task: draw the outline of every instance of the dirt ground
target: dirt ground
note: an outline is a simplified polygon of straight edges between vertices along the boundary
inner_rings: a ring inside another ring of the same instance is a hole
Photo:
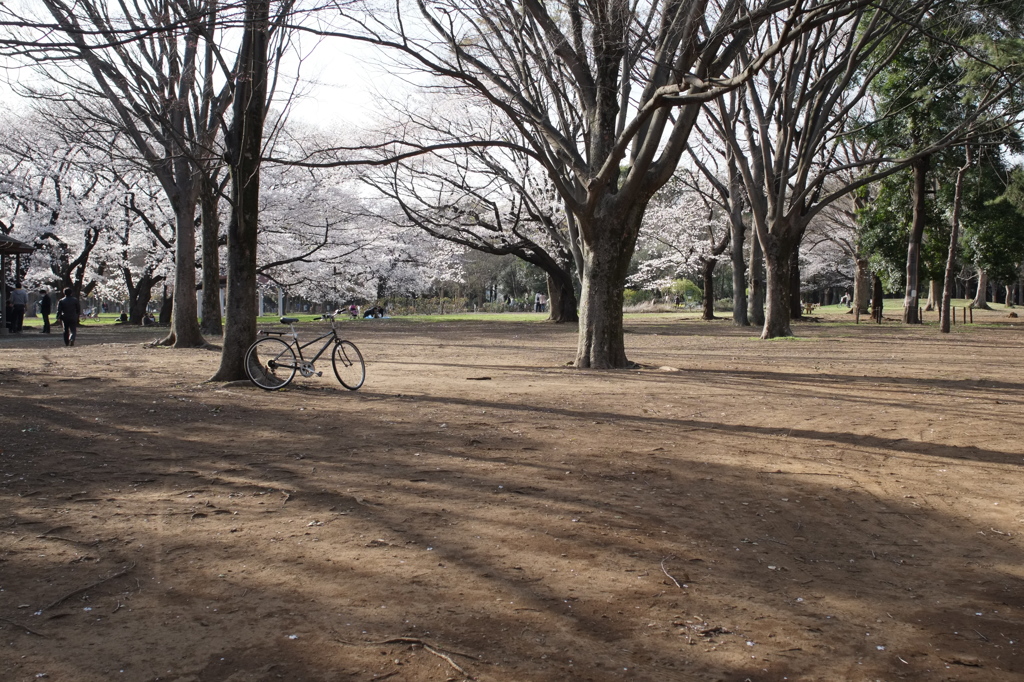
[[[147,349],[152,330],[83,327],[77,348],[34,332],[0,342],[0,680],[236,682],[302,681],[811,680],[1024,680],[1024,444],[1024,329],[1003,312],[944,337],[931,325],[799,323],[795,340],[764,342],[727,322],[627,319],[627,351],[641,369],[585,372],[565,366],[575,352],[575,330],[546,323],[358,321],[344,327],[368,359],[366,385],[356,393],[343,390],[330,371],[273,394],[245,384],[204,384],[219,363],[216,351]]]

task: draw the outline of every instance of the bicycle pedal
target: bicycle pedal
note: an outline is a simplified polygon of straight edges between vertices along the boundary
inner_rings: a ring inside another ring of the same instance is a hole
[[[317,377],[321,377],[323,376],[323,372],[322,371],[319,371],[315,373]]]

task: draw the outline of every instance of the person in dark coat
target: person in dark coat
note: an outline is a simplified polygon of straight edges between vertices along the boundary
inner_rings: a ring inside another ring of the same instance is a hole
[[[64,289],[64,297],[58,301],[57,308],[57,319],[62,322],[64,331],[63,335],[66,346],[74,346],[77,334],[77,329],[79,325],[79,319],[81,315],[81,307],[78,299],[73,296],[73,291],[70,287]]]
[[[39,312],[43,319],[43,328],[42,333],[47,334],[51,333],[49,316],[51,312],[51,300],[47,290],[42,288],[39,293],[40,297],[39,304]]]

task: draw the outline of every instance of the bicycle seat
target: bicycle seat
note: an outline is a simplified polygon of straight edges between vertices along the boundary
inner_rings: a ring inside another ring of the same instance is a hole
[[[283,324],[291,324],[299,322],[299,318],[289,317],[281,317],[279,321]]]

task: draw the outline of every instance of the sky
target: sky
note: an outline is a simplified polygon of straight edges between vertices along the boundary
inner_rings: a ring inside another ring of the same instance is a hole
[[[382,64],[380,52],[367,45],[335,38],[319,40],[309,35],[295,35],[292,49],[282,65],[279,92],[286,93],[292,89],[297,73],[300,81],[297,90],[300,94],[291,106],[290,118],[309,124],[331,127],[340,125],[367,126],[378,109],[376,93],[394,94],[409,87]],[[20,111],[28,108],[31,102],[17,95],[17,84],[41,83],[39,74],[14,62],[0,58],[0,105],[6,110]]]
[[[300,96],[292,105],[291,118],[310,124],[328,126],[349,124],[358,126],[370,124],[377,109],[377,92],[393,93],[407,86],[403,82],[391,75],[381,63],[380,56],[371,48],[339,39],[328,39],[314,45],[303,45],[299,47],[306,54],[298,71]],[[296,59],[284,65],[283,71],[293,77],[300,63]]]

